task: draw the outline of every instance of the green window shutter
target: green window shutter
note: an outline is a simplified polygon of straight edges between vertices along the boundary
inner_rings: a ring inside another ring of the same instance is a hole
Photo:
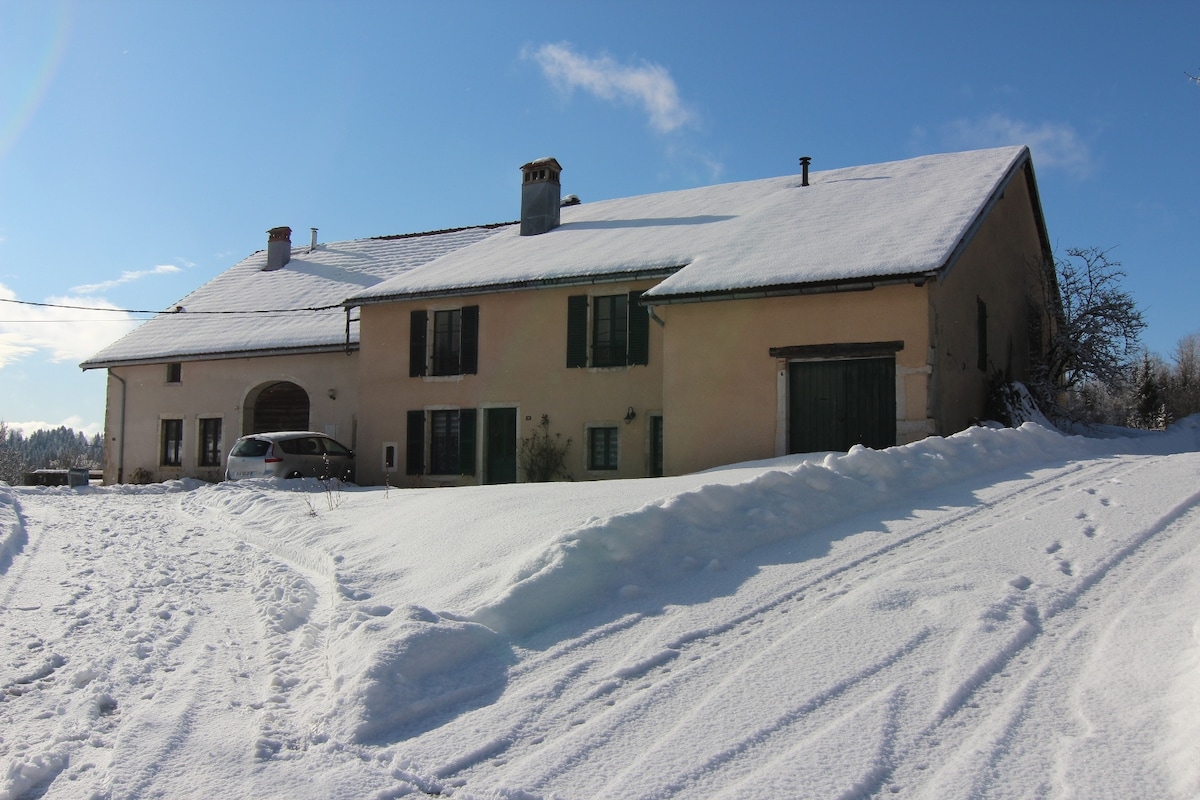
[[[628,321],[629,329],[628,340],[627,363],[631,365],[648,365],[649,335],[649,314],[647,308],[639,304],[638,300],[642,296],[642,291],[634,291],[629,293],[628,304]]]
[[[466,374],[476,374],[478,369],[479,319],[479,305],[466,306],[461,309],[461,373]]]
[[[589,298],[585,295],[568,296],[567,347],[566,367],[586,367],[588,363],[587,351]]]
[[[413,475],[419,475],[424,474],[424,464],[425,444],[424,440],[425,424],[425,413],[421,410],[412,410],[407,412],[406,457],[406,474]]]
[[[459,423],[459,459],[460,475],[475,475],[476,425],[477,413],[475,409],[461,409]]]
[[[424,376],[427,372],[427,310],[415,310],[411,312],[410,325],[410,377]]]

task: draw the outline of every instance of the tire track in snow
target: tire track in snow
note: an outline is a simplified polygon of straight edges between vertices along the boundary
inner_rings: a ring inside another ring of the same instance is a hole
[[[1015,488],[994,492],[984,501],[940,515],[879,546],[876,536],[857,553],[815,560],[809,577],[796,584],[794,573],[765,601],[734,616],[731,621],[716,627],[694,629],[670,636],[661,648],[633,658],[626,665],[601,673],[599,665],[590,663],[578,670],[564,667],[563,695],[539,698],[506,734],[508,763],[544,760],[538,772],[545,779],[576,767],[574,753],[603,744],[618,733],[624,716],[651,713],[667,693],[685,694],[692,681],[714,656],[705,652],[705,641],[720,639],[741,626],[747,633],[740,667],[736,667],[711,695],[720,696],[755,673],[775,648],[767,639],[802,637],[819,621],[837,615],[843,598],[861,582],[915,559],[904,555],[912,548],[936,549],[953,547],[987,534],[995,520],[1074,495],[1074,491],[1130,472],[1129,464],[1110,460],[1070,464],[1031,485],[1026,476]],[[922,632],[908,649],[858,672],[859,679],[812,690],[810,697],[824,698],[821,702],[805,699],[723,749],[728,760],[754,761],[754,751],[769,747],[788,748],[792,735],[778,736],[792,726],[808,726],[817,710],[823,712],[822,728],[857,714],[882,683],[903,681],[908,653],[915,653],[928,636]],[[637,751],[638,764],[670,752],[674,738],[703,726],[704,719],[715,716],[712,697],[676,704],[691,709],[670,727],[673,732]],[[723,767],[721,757],[667,780],[647,795],[668,796],[684,792]],[[541,669],[541,662],[575,659],[588,643],[585,636],[522,662],[520,671]],[[586,720],[583,724],[557,731],[539,730],[537,719],[545,715]],[[560,745],[559,767],[546,764],[545,743],[563,737],[573,740],[576,746]],[[886,768],[878,765],[858,783],[859,789],[880,780]],[[623,794],[631,791],[615,778],[606,790]],[[569,690],[583,680],[592,688],[582,696]],[[632,615],[612,625],[629,626],[640,621]],[[469,772],[469,763],[460,761],[455,768]],[[632,764],[622,772],[640,773]],[[957,533],[946,538],[946,529]]]
[[[32,546],[50,551],[35,559],[18,558],[5,595],[25,612],[6,611],[0,624],[8,638],[28,639],[30,652],[44,654],[59,666],[27,687],[38,697],[0,704],[0,715],[23,731],[23,741],[5,752],[13,790],[42,791],[63,776],[81,793],[109,794],[141,773],[154,774],[163,764],[151,766],[144,760],[159,739],[179,742],[194,734],[195,710],[213,697],[223,702],[254,695],[249,679],[231,683],[224,674],[231,659],[241,659],[241,646],[218,659],[204,651],[216,599],[240,588],[236,563],[189,515],[180,512],[179,493],[140,492],[138,511],[131,515],[127,501],[128,489],[117,491],[32,491],[20,493]],[[69,512],[80,509],[80,493],[92,512],[83,518]],[[47,706],[61,709],[57,720],[36,711]],[[151,729],[138,722],[153,719]],[[210,726],[214,717],[200,716]]]
[[[1076,577],[1069,585],[1025,606],[1025,626],[978,668],[939,709],[932,720],[897,758],[900,763],[942,764],[932,775],[893,775],[890,768],[867,794],[884,795],[915,786],[922,796],[1003,796],[1003,774],[1016,762],[1028,769],[1030,760],[1047,776],[1058,774],[1059,784],[1046,783],[1047,791],[1067,791],[1072,782],[1062,779],[1062,764],[1054,765],[1062,741],[1089,738],[1092,734],[1080,708],[1063,703],[1055,731],[1045,736],[1045,752],[1032,756],[1009,751],[1021,726],[1043,724],[1028,715],[1044,683],[1054,687],[1078,682],[1078,675],[1097,651],[1099,643],[1130,609],[1130,596],[1149,592],[1130,587],[1150,585],[1176,561],[1180,550],[1198,547],[1193,538],[1200,529],[1200,492],[1195,492],[1158,516],[1151,524],[1140,527]],[[1093,791],[1128,797],[1145,790],[1146,775],[1139,780],[1125,790],[1110,786],[1092,787]],[[1141,729],[1119,739],[1111,758],[1129,759],[1128,745],[1145,737]],[[1094,526],[1081,526],[1080,535],[1090,539],[1100,533]],[[1076,680],[1047,680],[1052,674],[1075,673]],[[1107,678],[1115,671],[1111,662],[1098,671]],[[1127,479],[1144,466],[1139,464],[1121,473]],[[925,759],[912,755],[919,750],[929,751]],[[1084,604],[1100,604],[1102,614]],[[1161,786],[1163,797],[1170,794],[1168,786]],[[1046,550],[1059,552],[1057,542]],[[1098,498],[1103,505],[1109,505],[1107,498]]]
[[[305,545],[293,535],[304,528],[297,520],[316,515],[312,505],[296,505],[297,492],[266,492],[254,485],[222,484],[199,496],[188,497],[184,504],[189,513],[206,520],[218,509],[223,512],[217,518],[225,533],[236,538],[248,561],[247,574],[259,623],[268,685],[262,707],[262,728],[254,749],[257,759],[285,758],[329,738],[321,723],[333,707],[334,690],[329,649],[338,614],[347,615],[351,610],[337,608],[341,590],[334,557],[325,551]],[[310,502],[308,487],[300,484],[301,500]]]

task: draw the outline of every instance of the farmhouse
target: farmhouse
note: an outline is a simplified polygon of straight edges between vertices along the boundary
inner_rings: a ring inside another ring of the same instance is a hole
[[[347,301],[361,313],[360,424],[363,478],[417,484],[519,480],[517,443],[543,420],[560,441],[569,437],[566,470],[576,478],[627,477],[679,473],[794,452],[846,449],[857,443],[879,448],[961,429],[983,415],[989,380],[998,374],[1023,378],[1039,345],[1029,306],[1036,301],[1038,270],[1051,256],[1028,149],[1011,147],[843,169],[798,175],[577,205],[558,201],[561,167],[553,158],[525,164],[521,224],[355,294]],[[370,445],[383,448],[372,464]]]
[[[596,202],[560,196],[563,167],[551,157],[529,162],[521,170],[519,223],[289,249],[287,261],[272,268],[271,250],[252,256],[83,365],[109,369],[109,478],[139,466],[158,475],[219,473],[221,448],[211,442],[215,423],[226,447],[237,434],[272,427],[318,427],[357,448],[359,482],[414,486],[508,482],[526,479],[520,444],[543,432],[565,450],[564,472],[577,479],[675,474],[789,453],[886,446],[962,429],[984,415],[989,383],[998,376],[1024,379],[1040,349],[1039,279],[1051,253],[1028,149],[1006,147],[810,173],[807,158],[796,175]]]
[[[289,227],[269,230],[267,249],[254,253],[80,365],[84,369],[103,368],[108,371],[105,431],[105,483],[190,477],[218,481],[223,475],[225,458],[234,440],[243,433],[293,429],[317,429],[349,443],[354,441],[358,396],[358,323],[349,320],[340,302],[348,295],[495,233],[497,225],[427,233],[318,244],[315,228],[308,244],[294,248]]]

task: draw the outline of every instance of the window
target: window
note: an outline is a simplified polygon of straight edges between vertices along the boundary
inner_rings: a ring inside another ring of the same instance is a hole
[[[199,423],[199,465],[203,467],[215,467],[220,466],[222,458],[221,436],[222,432],[222,418],[200,418]]]
[[[664,475],[664,439],[663,416],[659,414],[649,416],[650,424],[650,476],[655,477],[660,477]]]
[[[434,316],[433,375],[443,375],[460,374],[461,340],[461,308],[447,311],[435,311]]]
[[[160,462],[162,466],[180,466],[182,462],[183,419],[163,419],[162,424],[162,439],[161,458]]]
[[[977,298],[977,367],[982,371],[988,371],[988,366],[987,311],[986,305],[983,300]]]
[[[588,429],[588,470],[616,470],[618,466],[618,427],[593,427]]]
[[[430,417],[430,470],[432,474],[455,474],[459,472],[459,433],[460,416],[458,411],[432,411]]]
[[[428,474],[435,475],[471,475],[475,473],[476,409],[426,410],[409,411],[407,417],[408,429],[406,443],[406,473],[412,475]]]
[[[173,362],[166,365],[166,383],[181,383],[181,362]]]
[[[430,321],[430,312],[423,309],[412,311],[410,321],[410,376],[476,374],[478,364],[479,306],[467,306],[458,309],[438,310],[432,313],[432,338],[429,333]]]
[[[605,367],[648,364],[649,317],[647,309],[639,304],[640,290],[630,293],[590,297],[585,295],[568,297],[567,367]]]
[[[624,295],[612,295],[593,298],[592,335],[592,366],[618,366],[626,364],[628,329],[628,297]]]

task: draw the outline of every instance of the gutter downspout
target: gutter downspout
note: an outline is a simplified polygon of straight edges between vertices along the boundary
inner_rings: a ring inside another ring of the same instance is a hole
[[[660,318],[655,312],[654,306],[648,304],[646,307],[649,317],[661,327],[665,328],[665,321]]]
[[[120,421],[117,472],[117,484],[123,483],[124,460],[126,417],[127,385],[126,380],[116,374],[110,367],[108,372],[109,376],[121,383],[122,393],[120,408]]]
[[[355,306],[346,305],[345,308],[346,319],[345,330],[345,352],[347,356],[351,355],[351,311]]]

